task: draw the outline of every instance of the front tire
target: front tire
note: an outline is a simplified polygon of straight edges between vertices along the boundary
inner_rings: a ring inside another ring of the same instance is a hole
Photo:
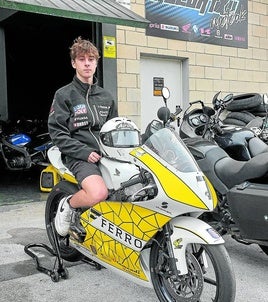
[[[76,193],[78,190],[78,186],[69,182],[65,181],[60,181],[57,185],[53,187],[52,191],[50,192],[46,203],[45,212],[45,221],[48,238],[54,250],[56,250],[52,230],[52,223],[56,215],[56,214],[60,200],[64,197]],[[69,244],[69,234],[65,237],[60,236],[56,232],[56,235],[59,241],[60,252],[63,259],[67,261],[74,262],[81,260],[84,256]]]
[[[235,279],[230,259],[228,253],[223,245],[208,245],[192,244],[187,247],[186,257],[187,261],[188,271],[188,275],[180,275],[177,277],[171,273],[167,249],[165,243],[164,236],[160,236],[157,241],[153,244],[151,253],[150,262],[151,279],[157,296],[161,302],[206,302],[210,301],[219,302],[233,302],[235,298]]]

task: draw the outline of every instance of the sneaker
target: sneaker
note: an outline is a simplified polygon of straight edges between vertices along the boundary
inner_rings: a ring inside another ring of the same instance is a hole
[[[71,210],[68,201],[71,197],[72,196],[69,196],[62,198],[61,201],[60,200],[58,208],[55,218],[55,227],[58,234],[64,237],[65,236],[68,234],[69,226],[70,228],[71,216]]]
[[[86,234],[84,227],[81,225],[80,218],[81,210],[76,209],[72,209],[71,214],[71,219],[69,231],[70,236],[77,240],[81,243],[84,241]]]

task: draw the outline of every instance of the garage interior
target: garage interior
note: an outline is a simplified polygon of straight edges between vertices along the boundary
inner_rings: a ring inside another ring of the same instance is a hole
[[[81,36],[90,40],[96,44],[96,26],[100,27],[101,25],[96,23],[43,15],[39,15],[31,13],[17,12],[5,20],[0,23],[5,33],[6,57],[6,63],[8,120],[13,122],[19,120],[25,119],[42,121],[46,125],[49,110],[55,91],[62,86],[70,82],[74,74],[74,71],[70,63],[69,48],[76,37]],[[0,199],[6,203],[12,203],[12,200],[39,200],[42,196],[39,191],[39,177],[40,169],[33,169],[30,171],[7,171],[1,165]],[[101,83],[101,66],[99,66],[98,75],[99,80]]]
[[[0,26],[4,28],[6,43],[7,94],[8,102],[8,116],[10,120],[16,120],[21,118],[46,120],[55,91],[62,86],[70,82],[74,74],[74,71],[70,63],[69,48],[75,38],[79,36],[89,39],[95,43],[95,23],[88,22],[36,14],[22,12],[18,12],[0,23]]]

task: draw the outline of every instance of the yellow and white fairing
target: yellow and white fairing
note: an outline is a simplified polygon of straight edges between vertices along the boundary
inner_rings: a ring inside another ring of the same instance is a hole
[[[211,184],[200,169],[189,151],[183,142],[178,136],[176,132],[169,130],[171,129],[164,128],[154,134],[148,139],[144,145],[135,149],[130,153],[133,157],[133,162],[151,172],[158,188],[158,193],[155,199],[147,202],[149,206],[153,203],[159,206],[159,201],[166,204],[166,209],[170,209],[166,213],[170,212],[170,216],[179,215],[187,212],[210,211],[216,207],[217,199],[216,194]]]
[[[84,241],[80,248],[91,252],[90,258],[94,260],[95,256],[103,266],[111,268],[117,271],[121,271],[128,274],[130,278],[138,279],[145,284],[142,285],[150,286],[150,272],[143,268],[141,253],[146,245],[162,228],[171,218],[130,202],[105,201],[99,203],[92,208],[82,214],[82,223],[86,230],[87,235]]]

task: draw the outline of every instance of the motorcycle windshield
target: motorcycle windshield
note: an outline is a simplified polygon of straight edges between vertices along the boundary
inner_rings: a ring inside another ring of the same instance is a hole
[[[155,133],[147,139],[144,145],[154,152],[156,154],[166,162],[172,166],[179,171],[184,172],[194,172],[199,171],[198,167],[195,162],[191,154],[177,133],[168,128],[163,128]]]

